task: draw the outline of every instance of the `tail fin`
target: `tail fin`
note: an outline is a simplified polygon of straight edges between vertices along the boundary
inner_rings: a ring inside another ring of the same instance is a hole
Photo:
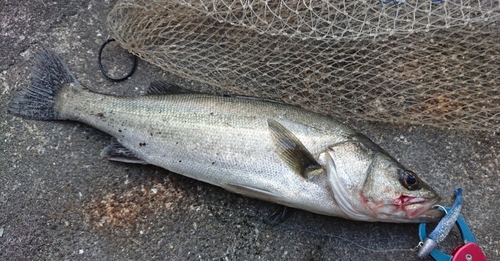
[[[36,55],[31,74],[31,86],[23,93],[19,94],[12,99],[8,106],[8,112],[14,115],[29,119],[44,120],[56,120],[60,119],[59,115],[55,108],[55,103],[58,92],[65,86],[71,83],[78,84],[78,82],[70,72],[65,64],[57,54],[50,50],[45,49]]]

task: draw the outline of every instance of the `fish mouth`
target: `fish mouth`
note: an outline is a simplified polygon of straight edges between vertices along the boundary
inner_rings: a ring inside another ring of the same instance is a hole
[[[437,203],[442,199],[438,196],[431,198],[402,196],[404,200],[399,202],[406,215],[411,219],[414,219],[423,222],[430,222],[439,221],[445,214],[444,212],[435,207]]]

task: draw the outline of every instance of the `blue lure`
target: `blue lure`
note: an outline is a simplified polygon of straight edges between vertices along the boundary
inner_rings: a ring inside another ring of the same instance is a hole
[[[418,255],[419,258],[423,258],[427,256],[436,248],[439,243],[443,242],[457,221],[459,217],[462,206],[463,199],[462,194],[462,188],[457,188],[454,192],[455,197],[456,197],[451,209],[448,210],[446,214],[441,220],[436,227],[428,236],[425,240],[422,246],[419,250]]]

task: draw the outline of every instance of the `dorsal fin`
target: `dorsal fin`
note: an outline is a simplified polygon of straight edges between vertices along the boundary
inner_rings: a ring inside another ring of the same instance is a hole
[[[238,95],[228,94],[224,94],[221,96],[226,97],[242,99],[259,101],[275,103],[281,104],[285,104],[286,105],[284,102],[270,99],[262,98],[251,96]]]
[[[155,81],[151,82],[150,86],[147,90],[146,95],[165,95],[182,94],[197,93],[201,93],[181,87],[175,84],[161,81],[156,80],[158,81]]]
[[[309,178],[310,171],[312,171],[323,167],[317,162],[313,156],[305,147],[295,135],[274,119],[268,119],[267,121],[270,129],[272,138],[277,148],[278,153],[283,160],[295,171],[304,178]]]

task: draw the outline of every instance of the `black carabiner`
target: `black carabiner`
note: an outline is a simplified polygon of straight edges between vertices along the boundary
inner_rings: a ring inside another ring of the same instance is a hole
[[[133,63],[131,70],[123,77],[119,78],[115,78],[108,74],[105,70],[102,64],[102,52],[106,45],[110,42],[115,41],[115,39],[111,38],[102,44],[99,50],[98,57],[98,65],[101,71],[105,77],[111,80],[116,82],[125,80],[131,76],[134,72],[137,66],[137,58],[134,54],[132,59]]]

